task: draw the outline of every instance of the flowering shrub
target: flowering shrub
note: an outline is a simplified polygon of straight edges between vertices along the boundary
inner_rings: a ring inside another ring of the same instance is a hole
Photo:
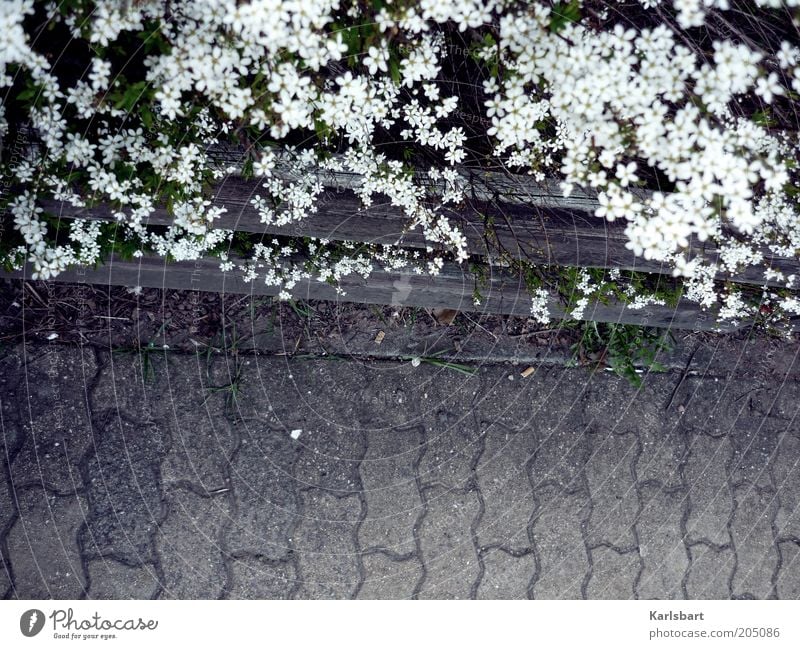
[[[58,3],[6,0],[0,6],[0,127],[7,226],[3,229],[3,262],[14,267],[30,261],[36,278],[49,279],[73,264],[97,264],[111,250],[164,255],[178,261],[216,254],[227,271],[238,266],[248,279],[281,286],[284,298],[299,280],[310,277],[332,282],[349,273],[368,274],[375,263],[437,274],[448,257],[461,264],[469,258],[465,236],[443,210],[468,206],[471,192],[462,169],[472,168],[528,174],[533,182],[557,178],[565,196],[578,187],[598,195],[597,219],[624,221],[628,248],[646,259],[664,262],[684,284],[683,295],[734,319],[754,315],[759,308],[734,288],[719,286],[717,275],[763,264],[766,255],[796,258],[800,249],[797,172],[798,138],[792,119],[800,91],[800,49],[797,45],[798,0],[630,0],[625,2],[478,0],[248,0],[64,0]],[[350,174],[354,192],[366,206],[379,196],[404,213],[430,245],[422,255],[394,246],[340,246],[326,241],[277,238],[238,248],[234,232],[214,226],[226,209],[209,201],[208,188],[232,172],[263,179],[251,203],[264,224],[284,225],[307,218],[318,206],[326,174]],[[757,298],[776,313],[800,314],[792,289],[798,279],[768,268],[763,279],[774,285]],[[43,197],[75,207],[111,205],[110,220],[59,219],[41,208]],[[219,143],[239,145],[245,157],[240,166],[222,165],[212,152]],[[633,309],[664,302],[629,283],[626,288]],[[583,271],[573,315],[578,318],[592,290],[590,273]],[[547,320],[546,295],[541,285],[532,287],[532,316]],[[164,204],[173,218],[169,227],[147,226],[148,216]],[[713,243],[717,256],[688,255],[691,240]]]

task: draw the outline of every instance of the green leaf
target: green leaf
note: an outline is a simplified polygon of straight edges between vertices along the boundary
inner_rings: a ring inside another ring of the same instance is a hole
[[[400,82],[400,68],[397,60],[392,56],[389,60],[389,71],[393,82],[398,86]]]
[[[564,28],[569,23],[579,21],[581,17],[580,10],[580,0],[571,0],[567,3],[558,3],[554,5],[551,13],[550,28],[552,32],[557,32]]]
[[[148,130],[152,129],[153,123],[153,116],[152,112],[149,107],[145,105],[141,110],[141,115],[142,121],[145,126]]]
[[[37,87],[28,87],[17,95],[16,99],[20,101],[26,101],[34,97],[37,92]]]
[[[253,163],[252,159],[248,158],[245,162],[242,168],[242,177],[245,179],[251,179],[253,176]]]
[[[115,102],[115,108],[121,108],[129,111],[143,95],[144,91],[147,86],[147,82],[143,81],[139,81],[129,86],[123,96]]]

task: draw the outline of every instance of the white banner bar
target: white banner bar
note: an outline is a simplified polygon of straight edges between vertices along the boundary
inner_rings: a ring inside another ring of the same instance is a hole
[[[3,647],[38,647],[107,646],[116,648],[158,646],[223,647],[232,645],[300,649],[308,647],[360,649],[426,647],[490,648],[495,647],[549,647],[570,646],[630,648],[675,646],[765,648],[800,647],[800,603],[788,601],[718,601],[674,602],[652,601],[614,602],[603,601],[459,602],[217,601],[10,601],[0,603],[0,637]]]

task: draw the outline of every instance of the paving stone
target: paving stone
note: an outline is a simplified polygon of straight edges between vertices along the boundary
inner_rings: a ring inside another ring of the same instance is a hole
[[[585,409],[584,416],[586,425],[592,428],[608,428],[609,424],[614,425],[611,432],[618,433],[629,431],[651,432],[664,430],[671,418],[664,408],[672,390],[672,383],[665,381],[659,374],[642,375],[643,383],[640,388],[636,388],[625,379],[609,372],[605,375],[595,376],[582,395],[581,401]]]
[[[299,501],[296,491],[298,486],[293,476],[293,470],[300,447],[285,431],[273,429],[261,422],[253,421],[238,425],[242,443],[230,467],[231,482],[237,503],[237,514],[227,534],[227,547],[232,554],[247,553],[273,560],[286,559],[290,550],[290,532],[298,514]]]
[[[685,511],[687,494],[683,491],[667,492],[656,486],[641,486],[642,510],[636,524],[643,567],[636,590],[639,599],[679,599],[683,597],[682,582],[688,566],[688,560],[681,530],[681,521]]]
[[[685,410],[682,419],[683,425],[690,429],[699,430],[711,436],[727,435],[735,432],[740,418],[748,416],[747,399],[740,397],[753,387],[749,384],[733,380],[707,379],[700,376],[691,376],[686,378],[674,401],[675,406],[683,406]]]
[[[788,430],[778,435],[778,452],[773,461],[773,472],[776,490],[779,496],[780,504],[775,523],[777,530],[778,537],[792,537],[800,539],[800,434],[794,431]]]
[[[269,424],[289,430],[300,428],[313,431],[318,428],[341,429],[351,437],[363,429],[381,429],[419,424],[415,401],[410,398],[419,389],[424,368],[414,368],[407,364],[393,364],[333,363],[329,361],[273,357],[257,359],[242,368],[242,382],[247,398],[241,400],[237,410],[242,417],[259,419],[269,416]],[[319,487],[333,488],[329,483]]]
[[[641,561],[637,551],[621,553],[609,548],[600,546],[591,550],[592,566],[592,575],[588,583],[586,591],[587,599],[594,600],[606,599],[625,600],[634,599],[634,585],[641,567]]]
[[[735,489],[736,508],[731,529],[737,560],[737,565],[733,576],[732,587],[734,597],[765,599],[774,596],[772,578],[778,563],[778,556],[772,530],[772,525],[777,507],[777,500],[774,493],[761,493],[748,485]]]
[[[297,443],[298,455],[294,468],[294,476],[302,488],[317,488],[343,495],[358,493],[361,489],[359,478],[359,463],[366,449],[365,429],[378,429],[385,410],[372,407],[362,396],[361,392],[374,389],[366,379],[367,370],[358,364],[349,365],[344,373],[337,363],[319,361],[257,359],[242,369],[243,390],[247,397],[240,400],[236,410],[245,421],[254,420],[268,425],[288,437],[292,430],[301,430]]]
[[[782,562],[777,579],[777,594],[779,599],[790,600],[796,600],[800,599],[800,543],[792,541],[785,541],[779,544],[779,548]]]
[[[23,432],[21,424],[21,414],[17,399],[17,390],[25,381],[25,375],[22,356],[19,352],[17,347],[11,348],[7,347],[0,352],[4,354],[0,360],[0,418],[0,466],[15,454],[23,439]]]
[[[17,512],[16,503],[11,490],[8,476],[7,467],[4,461],[4,453],[0,458],[0,540],[4,539],[7,532],[11,529]],[[4,597],[6,593],[10,590],[12,582],[11,577],[11,569],[2,543],[0,543],[0,598]]]
[[[734,452],[730,470],[732,484],[737,485],[744,483],[755,485],[763,489],[773,488],[770,465],[775,455],[778,436],[764,417],[758,418],[748,418],[747,422],[737,421],[737,430],[730,437]]]
[[[12,587],[11,570],[10,566],[4,557],[0,554],[0,599],[8,599],[11,595]]]
[[[233,380],[228,371],[227,365],[221,360],[206,368],[206,362],[191,357],[170,360],[165,369],[165,378],[161,381],[162,391],[153,400],[157,420],[170,434],[170,447],[161,465],[164,483],[187,481],[206,491],[213,491],[227,486],[229,460],[235,448],[236,439],[230,423],[231,416],[229,411],[234,408],[230,401],[230,393],[225,391],[211,392],[209,388],[219,388],[229,384]]]
[[[81,477],[78,468],[81,459],[93,442],[93,433],[87,403],[87,392],[97,371],[94,353],[89,350],[74,348],[48,347],[26,356],[21,380],[12,388],[22,428],[21,445],[11,465],[12,480],[15,486],[41,485],[61,493],[74,493],[81,485]]]
[[[732,548],[718,550],[703,544],[696,544],[689,547],[689,551],[691,563],[686,580],[686,590],[689,599],[730,599],[731,595],[730,586],[730,581],[735,565],[735,558]]]
[[[590,546],[605,542],[621,549],[636,546],[636,541],[633,529],[639,507],[639,501],[632,468],[636,461],[639,451],[638,440],[634,434],[616,434],[603,431],[592,435],[592,452],[587,461],[585,470],[587,482],[592,495],[592,509],[587,528],[587,538]]]
[[[378,547],[386,549],[396,554],[405,554],[416,551],[413,529],[422,509],[422,503],[415,479],[415,464],[419,458],[424,432],[418,427],[403,429],[392,429],[369,431],[367,452],[360,466],[361,480],[367,505],[366,516],[359,529],[359,546],[365,549]]]
[[[299,569],[301,584],[294,596],[299,599],[341,599],[353,597],[358,584],[359,576],[355,533],[361,512],[360,499],[356,496],[341,498],[319,490],[302,492],[303,515],[293,538]]]
[[[580,599],[582,595],[582,586],[590,567],[582,528],[589,514],[590,502],[586,493],[563,494],[554,488],[545,488],[536,491],[537,505],[534,515],[533,535],[538,562],[537,578],[533,586],[533,595],[535,599]]]
[[[657,482],[667,489],[679,487],[683,482],[680,471],[686,455],[686,435],[681,427],[666,423],[663,427],[645,427],[633,429],[639,437],[640,455],[635,467],[638,483]]]
[[[536,569],[536,561],[533,552],[516,557],[500,549],[490,549],[483,554],[484,573],[478,587],[477,594],[477,599],[527,599],[532,579]]]
[[[97,427],[97,441],[84,461],[82,471],[89,507],[88,525],[81,530],[81,543],[88,558],[111,557],[130,565],[138,565],[154,562],[152,538],[165,513],[162,498],[159,465],[166,449],[165,433],[155,425],[136,422],[120,417],[114,410],[110,410],[95,416]]]
[[[295,585],[296,577],[293,565],[288,562],[275,562],[263,560],[256,558],[231,558],[229,562],[233,585],[228,594],[228,599],[287,599],[291,590]]]
[[[90,396],[94,410],[113,409],[137,420],[152,422],[169,435],[170,445],[162,466],[164,482],[191,482],[202,490],[214,490],[223,486],[229,459],[235,444],[234,436],[230,428],[226,391],[214,392],[209,389],[227,385],[231,380],[229,369],[224,359],[213,356],[209,362],[204,356],[171,356],[166,359],[156,352],[150,362],[152,370],[143,369],[141,354],[111,354]]]
[[[749,405],[759,414],[765,417],[774,418],[776,425],[787,425],[797,421],[800,413],[800,383],[796,380],[784,380],[788,376],[774,373],[774,385],[764,385],[764,389],[754,392],[751,396]],[[795,353],[794,358],[794,371],[798,366],[799,358]]]
[[[227,574],[223,556],[222,531],[229,524],[232,512],[229,500],[223,497],[204,498],[182,489],[170,490],[167,497],[168,513],[156,536],[156,548],[164,576],[163,588],[159,598],[168,599],[216,599],[222,595],[226,584]]]
[[[553,483],[565,491],[574,491],[583,487],[585,463],[591,453],[586,429],[581,422],[577,420],[573,428],[568,421],[563,427],[534,424],[539,444],[531,466],[531,471],[534,491],[541,486]]]
[[[537,447],[537,440],[531,429],[515,430],[498,423],[491,424],[483,423],[482,428],[485,432],[485,446],[476,468],[476,478],[484,503],[484,511],[477,528],[478,541],[480,545],[498,544],[508,548],[519,549],[530,547],[527,530],[533,511],[533,493],[528,475],[528,465]]]
[[[447,409],[443,406],[424,418],[426,431],[425,444],[425,452],[419,467],[419,476],[424,484],[439,485],[453,489],[466,489],[473,477],[472,468],[474,460],[481,451],[481,433],[477,428],[470,410]]]
[[[362,556],[365,578],[356,598],[365,600],[384,599],[409,599],[413,596],[415,588],[422,576],[423,572],[422,566],[416,557],[408,560],[398,561],[380,553],[375,553]]]
[[[299,441],[301,450],[298,456],[294,475],[302,488],[319,488],[342,496],[358,493],[361,489],[359,470],[359,463],[366,450],[366,443],[364,433],[326,423],[309,416],[303,425],[299,427],[302,431]]]
[[[130,567],[111,559],[100,559],[88,562],[89,580],[90,584],[88,594],[89,599],[152,599],[156,594],[159,587],[159,581],[152,566],[148,565],[137,567]]]
[[[164,372],[167,362],[165,352],[151,352],[146,355],[138,353],[131,346],[131,351],[123,350],[113,353],[105,353],[101,355],[102,369],[89,395],[89,403],[93,411],[113,410],[142,421],[152,421],[162,414],[154,400],[169,392]]]
[[[419,534],[422,559],[426,569],[426,578],[419,592],[419,597],[423,599],[464,599],[470,597],[472,586],[478,576],[479,567],[477,554],[473,542],[471,527],[479,510],[478,498],[474,492],[460,492],[438,487],[425,490],[427,512],[420,525]]]
[[[686,525],[687,536],[690,542],[701,539],[717,545],[724,545],[730,541],[728,524],[733,512],[733,499],[728,480],[727,467],[733,452],[728,436],[715,438],[699,432],[692,432],[690,436],[688,459],[684,471],[686,482],[689,489],[690,509]]]
[[[46,482],[63,494],[81,486],[81,496],[47,496],[32,488],[20,489],[23,519],[14,524],[6,540],[19,586],[36,596],[81,597],[85,585],[91,597],[273,598],[386,597],[630,598],[728,598],[731,579],[734,597],[798,597],[800,518],[800,439],[794,429],[800,394],[794,383],[731,381],[687,377],[669,409],[663,410],[680,378],[677,374],[647,376],[641,391],[606,373],[541,368],[523,381],[517,367],[483,367],[472,377],[424,364],[414,369],[409,363],[347,363],[248,357],[242,370],[242,400],[226,409],[225,394],[205,390],[223,384],[229,368],[222,355],[205,367],[203,358],[175,355],[157,360],[155,377],[145,382],[137,355],[106,356],[100,376],[91,353],[50,346],[30,352],[27,370],[17,350],[0,358],[0,540],[17,513],[1,469],[6,455],[13,458],[14,481]],[[634,546],[633,522],[641,551],[620,554],[600,542]],[[93,425],[79,406],[94,378],[98,385],[90,395]],[[418,459],[426,503],[424,507],[413,472]],[[202,489],[231,488],[227,494],[202,499]],[[89,557],[114,557],[88,560],[86,582],[77,547]],[[9,576],[0,566],[0,595],[8,588]],[[719,550],[692,541],[698,539],[729,546]],[[730,493],[726,464],[739,488]],[[154,561],[166,580],[162,587],[154,576]],[[288,434],[297,427],[303,431],[296,442]],[[482,545],[482,576],[475,545]],[[364,550],[381,547],[396,555]],[[23,534],[30,527],[33,549]]]
[[[86,504],[83,496],[64,496],[56,497],[48,494],[41,488],[33,487],[16,491],[19,515],[7,538],[9,557],[14,573],[15,597],[23,599],[77,599],[83,595],[86,586],[77,541],[77,533],[86,516]]]

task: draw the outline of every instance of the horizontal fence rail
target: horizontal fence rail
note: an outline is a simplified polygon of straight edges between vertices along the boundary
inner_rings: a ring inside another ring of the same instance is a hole
[[[462,231],[467,240],[468,251],[473,255],[492,256],[503,250],[512,258],[536,265],[578,266],[592,268],[612,268],[649,273],[671,273],[671,268],[662,262],[643,259],[626,248],[627,239],[623,224],[564,209],[529,209],[514,205],[474,202],[469,209],[443,211]],[[319,197],[317,211],[302,220],[285,225],[263,224],[251,201],[259,192],[260,182],[233,176],[217,184],[212,195],[212,205],[228,209],[210,227],[257,234],[322,238],[337,241],[354,241],[422,249],[430,244],[421,232],[408,229],[408,217],[398,208],[386,203],[377,203],[363,208],[360,199],[350,190],[328,190]],[[716,279],[761,286],[784,286],[780,282],[764,279],[764,271],[769,267],[786,275],[800,275],[800,260],[766,255],[764,266],[753,266],[736,273],[719,272]],[[114,221],[114,210],[104,205],[78,209],[65,202],[45,200],[40,203],[46,211],[60,218],[81,218]],[[689,255],[701,254],[710,261],[719,261],[719,253],[712,245],[691,240]],[[146,225],[172,225],[173,217],[161,206],[149,216]]]
[[[438,208],[466,236],[468,252],[481,262],[469,264],[473,274],[454,264],[448,264],[438,277],[376,270],[370,278],[344,277],[340,283],[347,301],[427,307],[442,307],[511,315],[530,315],[531,298],[521,279],[503,267],[520,261],[537,266],[602,268],[666,275],[672,271],[666,264],[637,257],[626,246],[625,225],[593,216],[599,203],[595,194],[577,189],[566,199],[555,181],[536,182],[530,177],[466,169],[458,170],[469,199],[466,205]],[[354,191],[363,180],[357,174],[321,171],[313,175],[326,188],[317,201],[315,211],[302,220],[283,225],[263,223],[251,200],[262,191],[262,180],[244,178],[234,172],[215,184],[208,194],[213,205],[227,209],[210,227],[258,235],[313,238],[400,246],[410,249],[423,249],[431,245],[419,230],[409,229],[409,219],[400,208],[379,200],[365,208]],[[245,283],[238,269],[222,273],[217,258],[167,264],[163,258],[147,257],[132,262],[113,257],[99,269],[75,268],[61,274],[56,281],[219,291],[244,294],[276,295],[280,289],[257,281]],[[621,301],[596,302],[587,308],[581,319],[702,330],[731,330],[751,323],[717,323],[716,313],[682,298],[674,308],[652,305],[636,311]],[[720,271],[716,279],[751,286],[784,286],[781,282],[763,277],[767,268],[800,277],[800,260],[766,254],[764,264],[732,273]],[[92,219],[115,223],[115,209],[105,203],[81,209],[57,200],[42,200],[38,202],[45,211],[61,219]],[[342,299],[329,284],[308,280],[297,285],[291,294],[297,298]],[[216,166],[241,172],[244,151],[237,148],[215,146],[210,152]],[[719,262],[720,254],[709,242],[690,241],[689,254]],[[160,205],[143,224],[150,226],[170,226],[175,221],[166,208]],[[559,295],[553,292],[549,299],[552,318],[569,317]],[[489,280],[478,288],[483,299],[478,307],[473,305],[476,274]],[[297,178],[280,163],[274,173],[286,181]],[[0,276],[30,278],[30,267],[17,272],[1,272]],[[421,178],[435,196],[441,186]],[[643,198],[648,192],[635,190]]]
[[[474,277],[455,264],[447,263],[437,277],[411,272],[388,271],[377,267],[368,278],[354,275],[343,277],[339,285],[346,293],[342,297],[331,284],[313,279],[301,280],[290,292],[293,298],[432,308],[448,308],[461,311],[520,316],[530,316],[531,297],[522,279],[500,267],[486,266],[480,286],[481,303],[473,304],[473,293],[476,287]],[[97,268],[82,268],[70,269],[51,281],[119,286],[191,290],[259,296],[276,296],[280,289],[257,279],[247,283],[238,270],[222,272],[219,260],[214,258],[169,263],[159,257],[144,257],[136,261],[125,261],[112,257],[107,263]],[[596,300],[591,300],[580,319],[587,320],[668,328],[713,331],[733,331],[750,323],[716,323],[716,310],[703,310],[698,304],[681,297],[676,306],[652,305],[636,310],[613,298],[606,303]],[[552,320],[574,319],[567,313],[559,295],[553,292],[547,300]],[[20,270],[2,274],[7,277],[25,279],[30,277],[31,269],[27,266]]]

